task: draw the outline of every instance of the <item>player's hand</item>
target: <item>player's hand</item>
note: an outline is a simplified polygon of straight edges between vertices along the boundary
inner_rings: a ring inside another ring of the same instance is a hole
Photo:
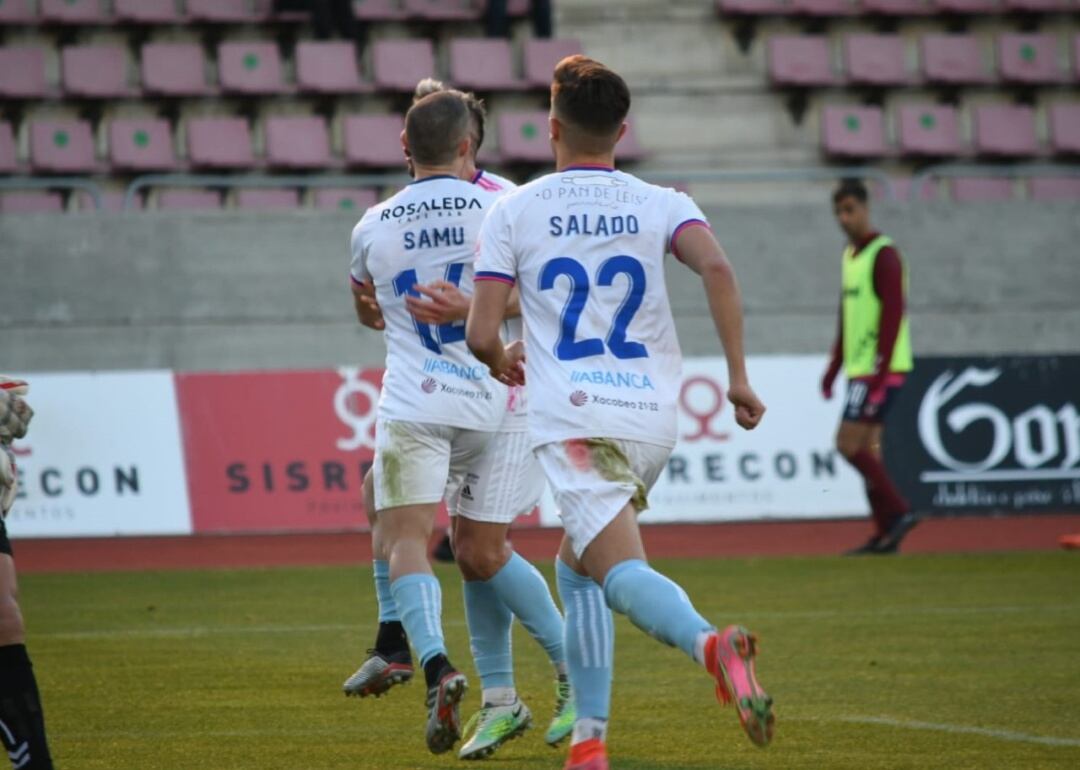
[[[5,443],[0,445],[0,517],[5,517],[13,505],[17,496],[18,486],[18,475],[14,456],[9,446]]]
[[[370,282],[360,286],[354,285],[353,289],[356,300],[357,313],[361,324],[368,328],[380,331],[385,329],[385,322],[374,292],[374,287]]]
[[[884,386],[875,386],[869,392],[863,406],[863,413],[865,417],[871,419],[876,418],[880,410],[886,399],[888,389]]]
[[[516,340],[505,347],[505,351],[498,366],[491,370],[492,376],[503,384],[512,387],[525,385],[525,348],[523,340]]]
[[[728,399],[735,407],[735,418],[738,425],[746,430],[752,430],[759,424],[766,410],[765,405],[761,402],[748,384],[732,384],[728,390]]]
[[[9,444],[16,439],[22,438],[26,433],[34,412],[22,397],[28,392],[28,385],[23,381],[0,375],[0,443]]]
[[[821,383],[821,393],[824,400],[828,401],[832,399],[833,395],[833,386],[836,375],[831,368],[824,374]]]
[[[413,287],[422,297],[405,296],[406,307],[416,320],[423,323],[440,325],[467,320],[470,306],[470,298],[459,290],[457,286],[447,281],[439,280],[425,286],[417,284]]]

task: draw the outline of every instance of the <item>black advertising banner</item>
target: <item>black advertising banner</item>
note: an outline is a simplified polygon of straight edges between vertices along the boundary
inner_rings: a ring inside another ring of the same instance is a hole
[[[940,513],[1033,512],[1080,510],[1080,356],[971,357],[920,357],[888,417],[884,448],[889,469],[916,511]]]

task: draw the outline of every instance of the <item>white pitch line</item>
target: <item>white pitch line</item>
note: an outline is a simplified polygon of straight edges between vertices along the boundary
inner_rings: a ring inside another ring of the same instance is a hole
[[[828,720],[856,724],[877,725],[915,730],[974,735],[1011,742],[1034,744],[1057,747],[1080,747],[1080,739],[1062,738],[1034,735],[1015,731],[931,722],[902,720],[888,717],[860,716],[846,716]]]

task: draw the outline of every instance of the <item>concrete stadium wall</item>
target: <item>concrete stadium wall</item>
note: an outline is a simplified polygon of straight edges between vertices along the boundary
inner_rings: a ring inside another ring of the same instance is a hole
[[[242,212],[191,215],[163,214],[0,217],[0,364],[4,370],[24,371],[166,367],[184,371],[381,364],[383,348],[380,336],[356,326],[347,283],[347,241],[354,219],[347,215],[301,212],[268,216]],[[921,353],[1069,352],[1080,348],[1080,206],[1022,204],[967,206],[879,206],[878,224],[897,239],[911,270],[910,304],[915,350]],[[755,353],[824,353],[834,335],[841,239],[825,202],[819,206],[747,206],[711,211],[711,220],[737,268],[746,298],[748,351]],[[699,284],[692,273],[671,260],[668,279],[685,354],[710,355],[719,351]]]

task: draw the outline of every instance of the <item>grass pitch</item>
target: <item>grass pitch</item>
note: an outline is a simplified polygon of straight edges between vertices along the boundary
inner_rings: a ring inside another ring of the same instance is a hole
[[[717,623],[744,622],[762,637],[759,677],[777,701],[777,738],[768,750],[758,750],[743,735],[732,710],[717,706],[710,679],[675,650],[662,647],[619,618],[617,622],[616,677],[610,746],[616,770],[674,770],[736,768],[1080,768],[1080,560],[1074,553],[987,556],[679,561],[656,563],[686,588],[702,612]],[[339,686],[361,661],[373,635],[374,601],[368,569],[328,568],[114,574],[23,576],[21,598],[59,770],[185,768],[410,769],[460,766],[454,755],[430,756],[423,744],[423,689],[418,681],[379,700],[345,699]],[[514,632],[519,688],[537,719],[534,729],[483,764],[489,768],[561,769],[564,753],[546,748],[541,738],[553,701],[549,669],[541,651],[519,628]],[[441,569],[447,637],[452,657],[470,676],[469,710],[478,704],[478,685],[468,653],[459,579],[453,569]]]

